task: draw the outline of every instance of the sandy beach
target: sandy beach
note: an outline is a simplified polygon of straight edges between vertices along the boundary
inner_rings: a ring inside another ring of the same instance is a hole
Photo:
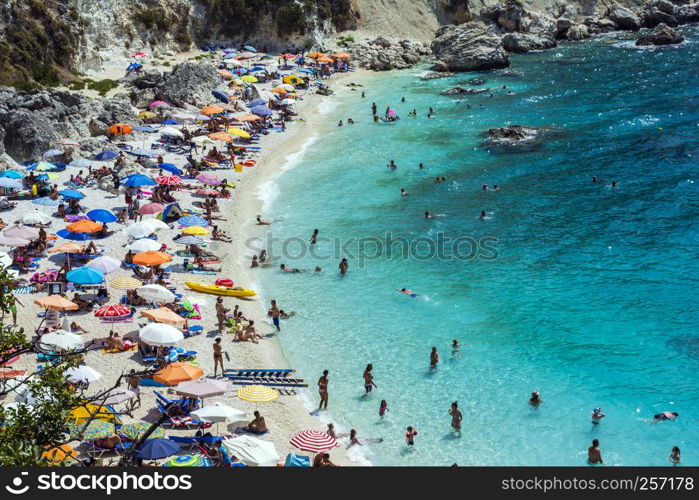
[[[263,209],[258,190],[276,179],[281,173],[287,158],[300,150],[306,139],[323,120],[318,108],[336,97],[302,93],[303,99],[297,105],[298,118],[283,133],[272,131],[259,142],[262,149],[255,166],[237,174],[231,169],[214,171],[219,176],[236,183],[231,200],[220,199],[220,216],[228,220],[220,221],[219,227],[232,237],[232,243],[209,242],[209,249],[222,258],[224,270],[215,276],[194,276],[190,274],[173,272],[170,281],[177,291],[201,307],[203,334],[185,339],[181,346],[198,352],[197,361],[207,377],[213,374],[212,344],[218,333],[216,327],[215,296],[197,293],[185,288],[184,281],[212,282],[219,278],[231,278],[240,286],[251,288],[256,279],[250,267],[251,251],[246,248],[246,239],[263,235],[266,227],[256,225],[255,218]],[[224,358],[224,368],[290,368],[275,337],[273,325],[266,318],[267,302],[263,303],[261,297],[273,297],[274,290],[257,290],[259,294],[251,300],[226,297],[223,304],[231,310],[237,303],[248,319],[254,320],[263,339],[257,344],[246,342],[233,342],[233,334],[223,334],[223,349],[230,357],[230,362]],[[206,400],[205,405],[217,400],[246,412],[248,422],[257,408],[265,418],[271,432],[261,438],[273,442],[283,462],[285,454],[300,451],[288,443],[295,431],[307,429],[325,430],[325,424],[310,414],[300,396],[281,396],[273,403],[251,404],[234,397],[238,386],[233,386],[227,394]],[[105,354],[98,348],[85,354],[85,363],[102,373],[103,378],[91,384],[89,394],[111,387],[118,376],[132,369],[143,370],[138,351]],[[91,312],[69,313],[67,317],[89,332],[82,335],[85,342],[104,340],[111,327],[125,338],[137,339],[139,326],[147,323],[138,311],[132,323],[105,324]],[[124,206],[123,196],[92,188],[82,190],[86,197],[80,204],[88,209],[103,208],[115,211]],[[19,308],[18,323],[30,337],[39,320],[36,315],[44,311],[32,301],[46,294],[18,295],[23,307]],[[121,259],[126,251],[128,237],[122,230],[125,225],[115,223],[109,226],[115,233],[106,239],[96,240],[97,248],[105,248],[105,254]],[[141,406],[133,412],[133,417],[123,416],[124,423],[138,420],[153,421],[159,414],[151,387],[141,387]],[[329,82],[336,94],[351,91],[344,84],[357,79],[362,71],[334,75]],[[3,214],[3,219],[9,226],[24,213],[37,208],[29,199],[19,202],[14,210]],[[32,373],[36,368],[36,356],[23,356],[13,367]],[[331,451],[332,460],[339,465],[351,464],[345,452],[345,444]],[[172,238],[180,232],[176,228],[158,232],[158,240],[167,243],[169,250],[173,250]],[[191,192],[177,191],[175,196],[182,207],[191,207],[194,200]],[[51,181],[62,188],[69,176],[77,173],[77,169],[69,167]],[[50,259],[42,259],[39,270],[59,267],[62,258],[54,256]],[[184,155],[164,154],[164,161],[181,166],[185,163]],[[168,435],[193,436],[194,430],[167,429]],[[220,434],[233,434],[233,430],[246,422],[232,422],[224,432],[224,425],[220,426]],[[317,400],[316,379],[304,381],[309,384],[310,399]],[[47,232],[53,233],[66,224],[55,218]],[[118,303],[121,291],[110,288],[110,303]],[[109,67],[101,77],[114,77],[118,72]],[[106,276],[108,282],[115,276],[128,274],[122,270]],[[143,138],[130,141],[135,147],[143,147]],[[155,388],[168,396],[174,396],[169,388]],[[49,215],[54,211],[51,207],[38,207]],[[84,450],[84,445],[73,441],[75,449]],[[186,59],[193,55],[189,53],[171,59]],[[156,175],[158,169],[154,169],[146,174]],[[173,264],[181,261],[175,256]],[[282,304],[284,297],[276,297]]]

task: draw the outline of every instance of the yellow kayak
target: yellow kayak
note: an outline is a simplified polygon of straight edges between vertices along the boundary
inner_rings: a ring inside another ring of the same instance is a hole
[[[239,287],[227,287],[211,285],[207,285],[196,282],[185,282],[186,287],[199,292],[225,296],[248,297],[255,296],[256,292],[252,290]]]

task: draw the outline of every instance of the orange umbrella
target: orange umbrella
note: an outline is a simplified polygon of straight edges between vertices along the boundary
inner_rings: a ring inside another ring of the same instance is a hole
[[[186,319],[179,315],[174,312],[168,308],[164,307],[142,311],[141,316],[151,319],[157,322],[162,323],[173,325],[181,325],[185,323]]]
[[[113,134],[124,135],[131,133],[133,129],[131,125],[126,124],[122,123],[118,123],[108,127],[107,131]]]
[[[270,90],[270,92],[272,92],[282,94],[286,94],[288,91],[285,89],[281,87],[276,87]]]
[[[223,77],[224,79],[228,80],[232,80],[233,78],[233,76],[229,71],[225,70],[218,70],[219,75]]]
[[[148,251],[136,254],[133,258],[133,264],[149,266],[151,267],[160,265],[164,263],[172,260],[172,256],[168,253],[157,251]]]
[[[204,375],[203,370],[190,364],[182,362],[174,362],[159,371],[152,377],[156,381],[168,385],[176,385],[180,383],[200,378]]]
[[[200,111],[201,114],[208,116],[216,114],[224,113],[224,109],[218,106],[210,105],[208,105],[203,108]]]
[[[58,447],[48,448],[42,453],[42,457],[53,463],[60,463],[68,459],[72,459],[76,458],[78,454],[73,448],[66,444],[65,444]]]
[[[51,254],[56,253],[80,253],[84,252],[85,248],[76,244],[68,242],[65,242],[49,250],[46,252]]]
[[[323,56],[316,59],[316,62],[321,63],[332,63],[333,61],[333,59],[329,57],[325,56]]]
[[[237,118],[237,120],[241,121],[250,122],[259,120],[261,117],[257,115],[253,114],[249,114]]]
[[[233,139],[229,133],[221,131],[209,134],[208,137],[213,140],[218,140],[226,142],[231,142],[234,140]]]
[[[348,53],[344,52],[340,52],[332,54],[332,57],[338,59],[349,59],[350,57],[350,55]]]
[[[315,58],[323,56],[324,54],[320,52],[315,51],[307,53],[309,54],[306,55],[311,58]]]
[[[66,229],[73,233],[94,233],[99,231],[103,228],[102,224],[86,219],[82,219],[67,226]]]
[[[67,299],[66,299],[59,295],[50,295],[50,296],[39,299],[34,300],[34,303],[46,309],[59,310],[57,311],[75,310],[79,309],[79,306]]]

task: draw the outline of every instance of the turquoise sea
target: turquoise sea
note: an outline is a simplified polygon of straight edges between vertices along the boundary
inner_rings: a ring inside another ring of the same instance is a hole
[[[684,464],[699,465],[699,347],[697,285],[699,270],[699,89],[696,80],[699,63],[699,29],[685,27],[686,42],[677,47],[638,49],[620,34],[580,44],[567,44],[546,52],[512,56],[509,70],[424,81],[419,69],[380,74],[324,110],[328,129],[319,132],[277,181],[278,196],[269,200],[265,216],[275,221],[268,236],[278,240],[269,250],[280,259],[258,273],[266,301],[276,297],[282,308],[297,315],[283,323],[279,338],[290,364],[311,384],[310,399],[317,403],[315,384],[323,369],[330,369],[330,409],[322,415],[344,429],[357,428],[360,438],[383,439],[360,450],[374,465],[582,465],[592,438],[598,438],[607,465],[666,465],[672,446],[680,446]],[[487,146],[482,132],[511,123],[549,129],[544,141],[515,152]],[[360,259],[357,242],[348,246],[350,271],[340,278],[337,266],[345,252],[322,240],[313,256],[303,249],[314,228],[343,244],[364,237],[364,258]],[[450,254],[430,255],[432,242],[442,238],[481,243],[474,259],[463,246],[460,260]],[[490,92],[459,99],[440,95],[440,91],[478,77]],[[387,237],[414,243],[413,255],[379,253],[373,239]],[[403,118],[394,124],[372,124],[370,105],[375,101],[381,114],[390,105]],[[452,433],[448,409],[457,400],[464,416],[462,435]],[[378,389],[364,398],[362,372],[372,362]],[[277,267],[281,263],[307,270],[321,265],[323,273],[282,274]],[[681,413],[676,422],[651,423],[652,415],[665,410]],[[405,446],[404,433],[409,424],[419,431],[414,449]],[[429,371],[429,352],[435,345],[442,359],[434,373]],[[608,416],[598,426],[591,425],[590,412],[597,406]],[[544,404],[535,410],[526,403],[532,391],[540,391]],[[389,415],[382,422],[377,414],[381,399],[388,401]],[[461,358],[451,356],[452,338],[461,342]],[[396,292],[404,286],[424,296],[415,299]],[[481,191],[482,184],[501,186],[500,192]],[[336,122],[350,117],[357,123],[339,128]],[[425,221],[424,210],[441,216]],[[437,112],[432,119],[425,118],[430,105]],[[397,171],[385,166],[393,158]],[[418,118],[406,116],[415,107]],[[604,182],[590,183],[593,174]]]

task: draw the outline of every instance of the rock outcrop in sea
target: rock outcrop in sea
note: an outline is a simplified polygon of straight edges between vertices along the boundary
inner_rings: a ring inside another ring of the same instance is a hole
[[[540,133],[539,129],[532,127],[527,127],[519,125],[512,125],[498,128],[492,128],[487,131],[488,136],[491,142],[512,143],[517,143],[534,140]]]
[[[635,44],[639,46],[663,45],[678,44],[684,40],[684,37],[680,35],[671,27],[663,23],[661,23],[649,34],[638,39]]]

